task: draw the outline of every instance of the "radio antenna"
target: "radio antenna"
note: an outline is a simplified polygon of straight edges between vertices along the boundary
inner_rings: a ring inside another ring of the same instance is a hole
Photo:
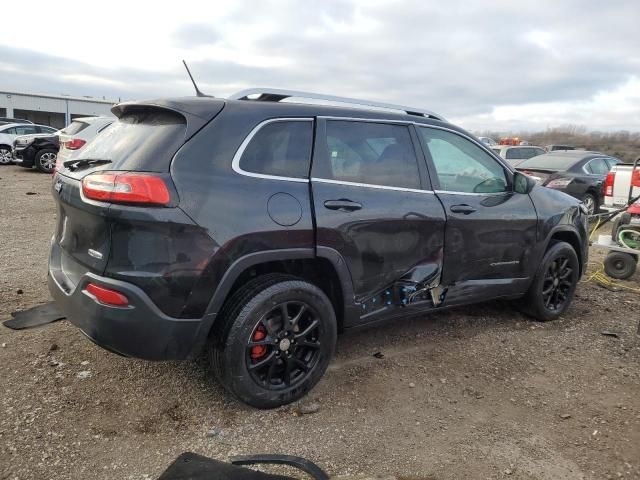
[[[211,95],[207,95],[200,91],[189,69],[185,60],[183,59],[182,61],[189,76],[193,84],[196,94],[197,97],[212,97]]]

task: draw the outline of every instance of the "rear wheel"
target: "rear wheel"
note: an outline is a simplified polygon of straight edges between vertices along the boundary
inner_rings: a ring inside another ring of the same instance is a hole
[[[571,245],[565,242],[555,242],[546,252],[529,289],[522,302],[522,310],[527,314],[539,320],[544,321],[556,319],[566,311],[573,298],[579,277],[579,262],[575,251]]]
[[[599,212],[599,208],[598,201],[595,195],[591,193],[587,193],[582,200],[588,212],[588,215],[593,215]]]
[[[213,370],[220,382],[232,393],[246,403],[259,408],[274,408],[294,401],[305,395],[322,377],[334,353],[337,332],[335,315],[330,300],[318,287],[294,277],[274,274],[252,280],[234,294],[225,306],[213,332],[209,350]]]
[[[631,277],[635,273],[637,266],[637,258],[630,254],[623,252],[611,251],[607,256],[604,262],[604,267],[606,274],[610,277],[623,280]]]
[[[8,146],[4,145],[0,145],[0,164],[5,165],[11,164],[12,162],[12,155],[11,150]]]
[[[43,149],[36,154],[35,161],[35,165],[38,170],[45,173],[52,173],[55,167],[57,155],[56,151],[52,149]]]

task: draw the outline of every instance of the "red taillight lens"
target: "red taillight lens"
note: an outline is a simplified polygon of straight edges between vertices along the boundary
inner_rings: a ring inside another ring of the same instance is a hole
[[[607,175],[604,186],[604,192],[605,196],[609,196],[609,197],[613,196],[613,192],[615,176],[615,172],[610,171]]]
[[[117,291],[105,288],[92,283],[86,285],[85,291],[93,296],[98,302],[106,305],[122,307],[129,305],[128,298],[123,294]]]
[[[82,190],[85,197],[89,199],[114,203],[124,203],[154,205],[166,205],[170,203],[170,195],[168,187],[162,178],[149,174],[127,173],[95,173],[85,177],[82,182]]]
[[[632,174],[632,185],[635,187],[640,187],[640,167],[636,168],[635,168]]]
[[[86,141],[82,139],[74,139],[63,143],[64,147],[70,150],[77,150],[84,146],[86,143]]]

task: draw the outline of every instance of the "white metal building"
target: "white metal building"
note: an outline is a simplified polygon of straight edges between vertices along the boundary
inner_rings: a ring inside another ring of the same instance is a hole
[[[92,97],[78,97],[63,95],[38,94],[19,92],[0,91],[0,117],[14,117],[29,120],[35,123],[47,125],[57,128],[62,128],[69,124],[73,118],[88,116],[111,116],[110,108],[118,101],[112,100],[100,99]]]

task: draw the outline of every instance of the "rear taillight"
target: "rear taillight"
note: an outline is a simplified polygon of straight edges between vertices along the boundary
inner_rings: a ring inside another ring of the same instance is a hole
[[[604,195],[612,198],[614,190],[615,172],[611,171],[607,174],[604,185]]]
[[[86,141],[82,139],[73,139],[63,143],[64,147],[70,150],[77,150],[84,146],[86,143]]]
[[[150,174],[140,173],[95,173],[87,176],[82,180],[82,191],[85,197],[89,199],[113,203],[141,204],[150,205],[166,205],[170,203],[171,197],[167,184],[161,177]]]
[[[636,167],[633,172],[632,174],[632,178],[631,182],[634,187],[640,187],[640,167]]]
[[[124,307],[129,305],[128,298],[123,294],[115,290],[104,288],[92,283],[88,283],[84,291],[88,293],[95,298],[95,300],[102,304],[111,306]]]

